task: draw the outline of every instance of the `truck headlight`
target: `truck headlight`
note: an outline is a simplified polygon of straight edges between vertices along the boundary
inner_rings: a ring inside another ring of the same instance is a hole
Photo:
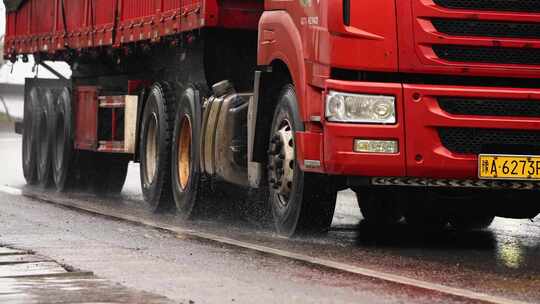
[[[328,121],[339,122],[365,123],[386,124],[392,124],[396,123],[395,97],[391,96],[344,93],[334,91],[330,91],[326,99],[326,117]]]

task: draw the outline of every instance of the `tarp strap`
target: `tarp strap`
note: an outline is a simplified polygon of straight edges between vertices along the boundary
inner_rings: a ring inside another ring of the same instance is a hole
[[[113,25],[112,32],[112,44],[116,43],[116,39],[117,29],[119,18],[119,1],[117,0],[115,0],[115,9]]]
[[[61,1],[61,6],[62,16],[63,24],[65,35],[66,37],[68,33],[67,25],[67,22],[65,10],[65,5],[64,0]],[[68,48],[67,38],[66,40],[65,38],[64,43],[66,48]]]

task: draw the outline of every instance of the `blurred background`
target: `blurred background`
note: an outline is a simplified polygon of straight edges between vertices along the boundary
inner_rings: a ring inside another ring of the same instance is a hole
[[[22,119],[23,113],[23,91],[24,79],[33,77],[48,78],[55,78],[55,76],[42,67],[36,67],[32,57],[29,58],[29,62],[24,63],[20,60],[15,63],[8,62],[4,60],[4,50],[3,46],[5,30],[5,7],[2,0],[0,3],[0,115],[5,117],[9,115],[12,120],[18,120]],[[67,64],[59,62],[51,62],[50,65],[56,70],[68,78],[71,74],[70,68]]]

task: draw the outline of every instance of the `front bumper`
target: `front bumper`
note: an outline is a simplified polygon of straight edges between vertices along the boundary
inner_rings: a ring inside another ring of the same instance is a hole
[[[325,121],[322,117],[323,133],[321,138],[322,154],[321,168],[326,174],[337,175],[376,177],[410,177],[444,179],[477,179],[478,173],[477,154],[452,152],[442,143],[439,131],[443,128],[454,128],[504,130],[540,131],[540,117],[481,116],[477,115],[453,115],[441,109],[438,100],[442,97],[451,97],[475,99],[520,100],[540,103],[540,89],[525,89],[405,84],[327,80],[325,89],[355,93],[396,95],[397,116],[398,122],[394,125],[380,125],[333,123]],[[353,153],[353,141],[357,139],[399,140],[399,153],[392,154]]]

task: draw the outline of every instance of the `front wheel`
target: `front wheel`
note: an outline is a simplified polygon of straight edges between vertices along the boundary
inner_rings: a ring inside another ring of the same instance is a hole
[[[297,164],[296,153],[295,132],[303,130],[303,126],[299,116],[295,91],[293,85],[289,84],[282,89],[275,112],[271,128],[268,156],[268,179],[270,192],[269,199],[272,210],[275,226],[279,234],[289,237],[294,235],[327,231],[331,224],[335,208],[337,191],[325,176],[303,172]]]

